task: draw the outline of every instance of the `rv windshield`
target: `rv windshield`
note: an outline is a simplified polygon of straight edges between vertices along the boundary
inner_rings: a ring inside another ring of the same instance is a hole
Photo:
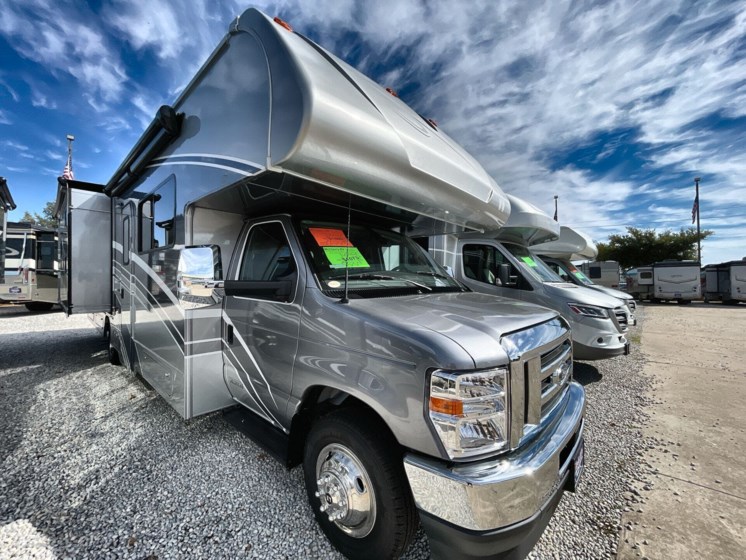
[[[538,257],[531,253],[530,250],[523,246],[506,243],[505,246],[520,264],[523,271],[541,282],[556,283],[561,283],[564,281]]]
[[[347,224],[306,220],[300,223],[301,240],[308,255],[310,264],[321,288],[328,293],[333,291],[335,296],[344,289],[345,276],[349,279],[348,290],[360,296],[375,295],[380,290],[395,290],[404,292],[463,291],[463,287],[437,265],[427,252],[409,238],[395,232],[363,225],[352,225],[348,231]]]
[[[584,285],[589,286],[595,285],[594,283],[578,269],[571,263],[562,263],[562,267],[566,270],[567,273],[573,276],[580,282]]]

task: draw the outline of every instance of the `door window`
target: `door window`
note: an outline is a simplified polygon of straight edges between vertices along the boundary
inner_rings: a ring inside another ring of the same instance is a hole
[[[295,260],[292,255],[286,234],[281,224],[277,222],[255,225],[249,233],[249,238],[246,244],[238,277],[239,281],[271,282],[276,281],[289,280],[295,283],[297,269]],[[291,291],[294,292],[294,285]],[[269,297],[265,299],[273,299]]]
[[[463,257],[464,275],[468,278],[492,285],[502,285],[499,279],[499,266],[503,264],[510,266],[509,283],[504,287],[518,287],[520,276],[513,265],[496,247],[488,245],[466,244],[463,250]]]

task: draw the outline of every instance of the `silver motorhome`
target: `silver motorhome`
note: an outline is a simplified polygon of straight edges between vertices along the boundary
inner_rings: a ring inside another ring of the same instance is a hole
[[[629,310],[629,325],[636,325],[636,319],[634,314],[636,310],[636,303],[631,295],[622,291],[597,284],[590,279],[571,262],[578,260],[594,260],[598,254],[598,250],[592,239],[582,232],[573,229],[567,226],[561,226],[559,239],[532,246],[532,251],[536,254],[565,281],[571,283],[598,291],[620,300]]]
[[[515,196],[508,195],[511,205],[511,213],[507,224],[502,228],[487,235],[476,233],[432,236],[429,240],[429,248],[439,263],[450,268],[457,279],[471,289],[480,292],[518,299],[557,310],[572,326],[575,359],[590,360],[602,359],[630,352],[625,333],[628,329],[629,311],[619,300],[599,292],[564,281],[533,252],[531,246],[558,238],[560,229],[558,224],[538,208]]]
[[[705,274],[705,301],[719,300],[728,305],[735,305],[746,300],[746,258],[739,261],[733,261],[712,265],[708,265],[704,268]]]
[[[56,249],[56,234],[54,230],[39,227],[26,223],[6,222],[4,231],[3,268],[2,280],[0,280],[0,302],[13,303],[23,303],[30,311],[42,311],[51,309],[58,300],[58,287]]]
[[[634,298],[642,300],[650,300],[654,302],[675,300],[680,304],[688,304],[694,300],[701,299],[701,281],[700,264],[695,261],[663,261],[647,266],[643,266],[629,270],[625,274],[627,281],[627,290]]]
[[[421,521],[435,558],[495,558],[505,554],[524,557],[542,532],[565,488],[573,487],[582,469],[584,392],[571,378],[572,354],[568,324],[555,311],[463,290],[408,235],[435,227],[472,228],[500,227],[510,211],[505,195],[483,169],[444,133],[390,93],[280,21],[249,9],[231,25],[229,33],[171,109],[165,106],[102,191],[77,192],[74,182],[61,181],[58,208],[67,215],[62,243],[71,246],[86,221],[75,200],[84,193],[91,225],[99,228],[97,203],[110,196],[112,259],[90,255],[86,266],[106,268],[98,283],[111,297],[103,320],[112,358],[145,379],[186,419],[239,404],[248,412],[238,421],[291,466],[302,463],[309,502],[322,529],[337,548],[352,558],[383,558],[401,555]],[[71,274],[66,308],[72,312],[96,305],[78,305],[78,274]]]

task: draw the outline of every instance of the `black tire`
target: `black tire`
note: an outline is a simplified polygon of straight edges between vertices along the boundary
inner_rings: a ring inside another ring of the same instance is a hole
[[[54,305],[53,303],[45,302],[25,302],[25,306],[29,311],[36,312],[48,311],[52,309]]]
[[[305,482],[309,501],[317,521],[332,544],[349,559],[376,560],[400,557],[409,546],[418,527],[418,516],[404,471],[400,449],[381,422],[371,413],[350,409],[334,412],[321,418],[312,426],[305,445],[303,464]],[[334,471],[335,462],[329,461],[332,457],[346,461],[347,470]],[[357,501],[359,513],[355,520],[355,511],[348,510],[343,500]],[[334,484],[341,481],[349,483],[346,491],[335,490]],[[330,521],[330,514],[347,514],[341,520]],[[328,506],[327,512],[321,511],[322,499]],[[327,475],[330,481],[318,484]],[[334,477],[336,471],[341,478]]]
[[[121,365],[121,361],[119,353],[116,349],[113,344],[112,337],[112,332],[111,327],[108,321],[107,321],[104,327],[104,335],[108,342],[108,348],[107,353],[110,364],[118,366]]]
[[[679,299],[678,302],[679,305],[688,305],[692,303],[692,300],[689,300]]]

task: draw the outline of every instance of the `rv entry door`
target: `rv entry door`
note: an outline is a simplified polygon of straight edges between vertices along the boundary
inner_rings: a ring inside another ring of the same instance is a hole
[[[115,313],[115,324],[117,333],[120,338],[119,342],[123,363],[130,368],[132,353],[132,330],[134,323],[134,315],[132,303],[133,293],[133,267],[132,256],[133,238],[135,230],[135,207],[133,202],[128,202],[121,207],[117,206],[115,233],[112,286],[114,306],[119,313]]]
[[[240,259],[233,267],[225,284],[222,343],[224,358],[224,376],[233,397],[258,414],[277,426],[281,427],[292,385],[293,366],[297,350],[301,310],[302,292],[299,288],[297,249],[293,250],[286,229],[292,227],[279,220],[252,224],[243,238],[243,248]]]

